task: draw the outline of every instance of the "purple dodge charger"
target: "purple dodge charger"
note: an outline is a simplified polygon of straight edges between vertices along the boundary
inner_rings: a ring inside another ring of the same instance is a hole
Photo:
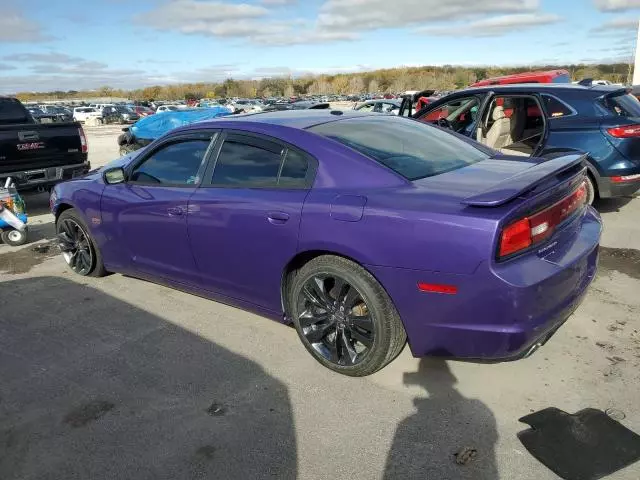
[[[150,145],[85,176],[56,186],[50,200],[63,257],[76,274],[97,276],[118,272],[158,282],[257,312],[281,321],[293,322],[304,346],[321,364],[344,375],[361,376],[375,372],[395,358],[408,340],[413,354],[488,361],[514,360],[532,353],[558,329],[579,304],[596,272],[602,220],[586,203],[585,168],[582,157],[571,155],[547,159],[508,157],[430,125],[399,117],[321,110],[253,114],[199,123],[172,131]]]

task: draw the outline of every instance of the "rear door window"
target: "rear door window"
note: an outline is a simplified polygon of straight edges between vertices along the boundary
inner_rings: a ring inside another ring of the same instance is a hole
[[[615,116],[626,117],[640,117],[640,101],[634,96],[630,94],[624,94],[611,97],[607,97],[604,101],[604,104],[608,111]]]
[[[277,187],[283,152],[283,148],[273,142],[265,142],[240,135],[228,135],[223,144],[218,157],[213,174],[212,182],[214,186],[239,187]]]
[[[25,109],[18,100],[10,98],[0,98],[0,124],[23,123],[29,121]]]

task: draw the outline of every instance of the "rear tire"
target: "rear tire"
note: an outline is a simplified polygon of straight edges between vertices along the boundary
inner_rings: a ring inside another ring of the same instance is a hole
[[[104,266],[101,254],[86,224],[76,209],[72,208],[62,212],[56,222],[56,231],[59,241],[59,245],[66,263],[72,271],[82,276],[101,277],[108,274]]]
[[[315,359],[327,368],[342,374],[356,377],[369,375],[381,369],[398,356],[406,342],[406,334],[400,318],[388,294],[371,274],[359,265],[345,258],[327,255],[315,258],[304,265],[288,285],[288,310],[302,343]]]

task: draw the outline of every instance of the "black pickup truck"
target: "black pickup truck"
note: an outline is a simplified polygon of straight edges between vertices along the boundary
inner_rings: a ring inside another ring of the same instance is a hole
[[[18,190],[36,190],[43,191],[62,181],[83,175],[89,171],[90,165],[87,159],[88,154],[87,141],[83,130],[79,122],[49,123],[38,123],[23,105],[15,98],[0,96],[0,181],[2,185],[7,177],[12,177]]]

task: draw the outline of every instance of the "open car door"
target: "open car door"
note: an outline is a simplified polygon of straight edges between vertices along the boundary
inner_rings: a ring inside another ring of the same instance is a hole
[[[413,113],[413,100],[412,96],[404,96],[402,100],[402,101],[398,115],[398,116],[411,117],[412,117]]]

